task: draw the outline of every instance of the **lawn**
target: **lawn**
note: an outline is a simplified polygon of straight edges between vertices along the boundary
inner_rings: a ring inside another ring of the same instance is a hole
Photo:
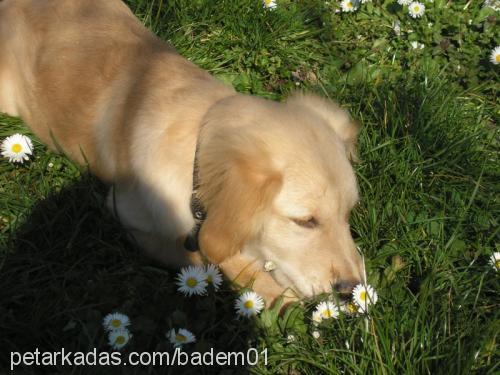
[[[498,215],[500,190],[498,109],[499,65],[490,62],[491,51],[500,44],[499,1],[488,1],[496,10],[480,1],[425,1],[425,14],[413,19],[407,7],[394,0],[365,2],[352,12],[340,12],[340,0],[278,0],[276,9],[265,9],[260,0],[128,0],[129,5],[148,28],[173,45],[183,55],[239,91],[280,101],[295,89],[311,91],[340,102],[362,126],[359,144],[360,161],[356,166],[362,201],[353,213],[351,225],[354,238],[365,255],[369,283],[377,290],[379,299],[368,315],[327,320],[315,328],[310,316],[318,300],[295,305],[282,317],[275,310],[266,310],[254,319],[236,318],[233,302],[238,295],[225,283],[220,291],[204,297],[185,297],[177,291],[174,282],[177,271],[166,269],[142,256],[104,207],[106,187],[67,159],[48,151],[18,119],[0,115],[0,140],[17,132],[32,136],[36,157],[19,166],[0,159],[0,373],[10,368],[10,352],[43,351],[110,351],[102,324],[103,316],[117,310],[130,316],[133,338],[122,351],[173,351],[164,335],[171,328],[186,327],[195,334],[198,342],[186,346],[185,351],[222,351],[267,350],[267,361],[247,368],[225,367],[20,367],[13,373],[32,374],[237,374],[251,372],[257,374],[491,374],[499,372],[500,273],[488,260],[500,247]]]

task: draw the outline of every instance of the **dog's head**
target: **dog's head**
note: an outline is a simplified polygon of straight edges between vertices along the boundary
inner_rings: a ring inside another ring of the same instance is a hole
[[[362,280],[362,261],[350,233],[349,216],[358,199],[357,183],[350,161],[354,159],[358,127],[340,107],[328,101],[312,95],[294,95],[285,103],[277,103],[251,97],[238,95],[219,102],[207,114],[200,139],[199,174],[201,185],[199,192],[207,210],[207,217],[200,234],[200,247],[212,262],[219,263],[241,251],[263,265],[265,261],[272,261],[277,267],[271,274],[280,286],[293,288],[301,296],[308,297],[335,289],[342,293],[350,292],[353,286]]]

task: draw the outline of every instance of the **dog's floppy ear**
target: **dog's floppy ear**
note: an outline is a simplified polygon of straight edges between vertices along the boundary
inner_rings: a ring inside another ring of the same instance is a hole
[[[198,191],[207,212],[207,217],[202,226],[199,237],[200,248],[210,261],[217,264],[239,252],[246,241],[258,232],[262,218],[266,213],[274,197],[281,186],[282,179],[281,174],[272,169],[264,147],[256,137],[249,136],[244,129],[228,130],[223,136],[212,139],[200,148],[199,161],[199,167],[200,187]]]
[[[323,118],[336,133],[344,144],[348,158],[354,162],[358,161],[356,150],[356,145],[360,127],[357,123],[353,121],[347,111],[343,109],[337,104],[328,100],[312,94],[295,93],[288,99],[287,103],[296,106],[301,106],[306,108]]]

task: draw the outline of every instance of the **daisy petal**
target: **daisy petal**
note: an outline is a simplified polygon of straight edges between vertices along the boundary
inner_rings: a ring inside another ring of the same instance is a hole
[[[277,4],[275,0],[263,0],[263,4],[265,8],[271,9],[275,9],[277,6]]]
[[[495,252],[490,256],[489,261],[490,265],[497,271],[499,271],[500,269],[500,252]]]
[[[180,273],[176,276],[176,283],[178,287],[178,291],[188,296],[197,295],[202,295],[206,294],[206,289],[207,285],[205,271],[203,268],[195,266],[191,266],[182,268]]]
[[[104,317],[103,322],[103,326],[105,330],[110,331],[116,330],[123,329],[129,326],[130,324],[130,320],[128,316],[124,314],[116,312],[108,314]]]
[[[376,304],[377,300],[378,300],[378,296],[376,292],[372,286],[359,284],[353,289],[353,300],[355,304],[359,307],[360,312],[368,312],[368,306]]]
[[[20,134],[15,134],[8,137],[0,144],[1,155],[9,159],[9,162],[16,163],[24,163],[25,160],[29,160],[29,156],[33,155],[33,150],[34,150],[32,142],[30,138],[24,135]]]
[[[342,0],[340,5],[343,12],[353,12],[358,9],[358,1],[356,0]]]
[[[196,342],[196,339],[194,334],[188,330],[183,328],[180,328],[176,333],[176,330],[174,329],[169,330],[166,335],[167,338],[173,346],[177,348],[181,348],[183,345]]]
[[[248,317],[254,316],[260,313],[260,312],[264,307],[264,301],[261,296],[252,291],[248,291],[243,294],[236,300],[235,305],[238,314],[243,316]]]
[[[123,328],[119,328],[121,329],[114,330],[110,332],[109,331],[108,342],[109,344],[113,349],[118,350],[122,349],[130,340],[132,336],[128,330],[129,329]]]
[[[417,2],[412,2],[409,6],[408,10],[411,17],[415,18],[419,18],[420,17],[424,14],[425,10],[425,6],[423,3]]]
[[[215,290],[217,291],[222,283],[222,275],[218,267],[212,264],[207,264],[209,265],[206,265],[204,270],[205,274],[205,280],[208,284],[212,284]]]
[[[332,302],[330,301],[325,301],[327,302],[322,302],[317,305],[315,312],[320,315],[322,320],[333,318],[338,318],[339,316],[339,310],[337,306]],[[313,322],[314,320],[314,315],[313,317]]]
[[[497,65],[500,64],[500,46],[497,46],[497,47],[493,49],[490,55],[490,60],[493,64]]]

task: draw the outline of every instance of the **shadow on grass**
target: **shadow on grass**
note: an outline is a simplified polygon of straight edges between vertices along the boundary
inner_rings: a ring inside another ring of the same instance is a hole
[[[81,181],[38,203],[24,224],[20,226],[8,249],[0,249],[5,255],[0,273],[0,369],[9,370],[11,352],[53,352],[62,351],[87,353],[97,349],[97,364],[104,352],[111,353],[102,324],[103,317],[110,312],[119,311],[129,315],[132,323],[130,329],[133,337],[126,349],[122,350],[122,359],[126,360],[129,352],[173,352],[164,335],[170,328],[187,328],[197,336],[197,343],[185,347],[186,352],[199,351],[247,352],[255,336],[255,326],[235,319],[234,304],[235,293],[225,284],[217,295],[212,289],[206,297],[185,297],[177,292],[174,282],[176,270],[166,270],[146,257],[128,240],[125,232],[104,207],[105,187],[91,177],[85,177]],[[219,373],[232,374],[247,373],[247,369],[236,366],[213,367],[170,367],[165,365],[159,366],[127,367],[123,366],[19,366],[13,373],[36,374],[146,374],[150,373],[201,374]]]

